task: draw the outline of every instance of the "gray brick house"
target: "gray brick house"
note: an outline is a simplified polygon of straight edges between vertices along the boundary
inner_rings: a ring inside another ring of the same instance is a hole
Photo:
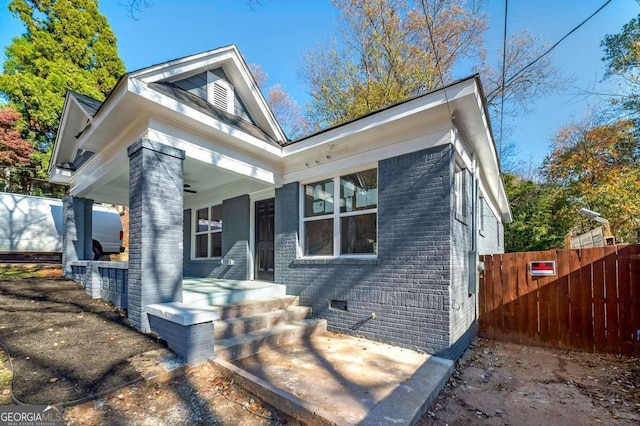
[[[130,206],[129,264],[117,266],[128,270],[126,297],[130,321],[141,330],[149,330],[146,305],[186,300],[185,284],[188,278],[203,286],[222,280],[242,282],[246,287],[272,281],[313,309],[314,316],[327,319],[329,329],[456,359],[475,333],[477,305],[477,254],[503,252],[503,224],[511,219],[481,85],[477,75],[298,140],[286,139],[236,47],[229,46],[142,69],[125,75],[103,103],[69,91],[49,169],[51,182],[69,184],[65,222],[67,226],[64,265],[66,274],[72,277],[77,268],[89,264],[91,236],[86,233],[91,201]]]

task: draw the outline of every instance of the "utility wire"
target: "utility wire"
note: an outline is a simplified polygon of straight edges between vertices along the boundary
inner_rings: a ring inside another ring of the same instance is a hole
[[[503,83],[502,87],[506,86],[505,85],[506,71],[506,53],[507,33],[508,11],[508,0],[505,0],[504,26],[503,37],[502,72],[502,76],[501,80]],[[500,133],[499,148],[499,152],[502,153],[503,139],[504,138],[503,133],[504,109],[505,92],[502,89],[501,94],[500,123]]]
[[[563,37],[550,47],[543,53],[535,59],[521,69],[512,76],[505,82],[503,80],[503,85],[493,90],[487,97],[491,97],[493,95],[499,90],[501,90],[507,85],[511,82],[519,75],[527,69],[532,66],[540,60],[547,55],[553,50],[562,42],[573,33],[581,27],[592,18],[596,15],[608,5],[612,2],[612,0],[608,0],[594,12],[588,17],[575,27],[566,34]]]
[[[437,69],[440,77],[441,83],[443,87],[446,103],[450,118],[454,118],[451,110],[449,101],[444,81],[443,75],[440,64],[438,52],[437,52],[433,36],[432,29],[429,18],[427,10],[425,4],[425,0],[421,0],[421,4],[425,18],[425,22],[427,26],[429,33],[430,42],[432,47]]]

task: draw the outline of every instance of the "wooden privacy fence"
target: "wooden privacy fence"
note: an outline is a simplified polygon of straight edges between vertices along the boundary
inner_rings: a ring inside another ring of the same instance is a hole
[[[596,248],[501,254],[480,256],[485,265],[485,270],[481,276],[479,294],[479,334],[486,338],[516,343],[574,350],[602,352],[640,356],[640,245],[620,245]],[[531,261],[556,261],[556,276],[532,277],[528,267]]]

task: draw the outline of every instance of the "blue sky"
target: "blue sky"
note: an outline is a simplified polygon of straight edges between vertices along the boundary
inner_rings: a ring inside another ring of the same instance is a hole
[[[259,63],[270,78],[270,83],[281,83],[302,106],[307,99],[305,88],[298,76],[305,52],[311,47],[328,40],[336,33],[334,25],[336,13],[328,0],[261,0],[262,5],[251,7],[245,0],[152,0],[153,6],[139,14],[136,20],[130,18],[126,9],[113,0],[101,0],[100,9],[107,17],[118,39],[119,52],[129,71],[172,59],[230,44],[236,44],[249,63]],[[605,34],[618,33],[622,26],[640,12],[640,7],[635,0],[614,0],[606,8],[558,47],[550,58],[570,84],[555,94],[532,101],[530,113],[513,121],[516,131],[514,139],[520,160],[540,163],[549,149],[550,138],[558,128],[573,118],[581,118],[596,100],[579,96],[580,88],[586,89],[600,82],[604,73],[600,43]],[[552,44],[599,7],[606,0],[511,0],[509,4],[508,33],[526,29]],[[486,9],[490,18],[490,28],[485,35],[489,55],[496,55],[501,47],[504,12],[504,1],[490,0]],[[8,13],[5,1],[0,12],[0,46],[4,46],[23,31],[19,22]],[[464,77],[474,72],[468,65],[456,68],[456,77]]]

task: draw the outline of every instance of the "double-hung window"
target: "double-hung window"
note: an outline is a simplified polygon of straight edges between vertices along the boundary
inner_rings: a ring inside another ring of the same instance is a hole
[[[196,215],[196,222],[194,231],[195,243],[195,258],[204,258],[221,257],[222,249],[222,205],[207,207],[197,210]]]
[[[377,168],[367,170],[303,185],[303,256],[328,256],[371,255],[377,254],[377,209],[378,195]]]

